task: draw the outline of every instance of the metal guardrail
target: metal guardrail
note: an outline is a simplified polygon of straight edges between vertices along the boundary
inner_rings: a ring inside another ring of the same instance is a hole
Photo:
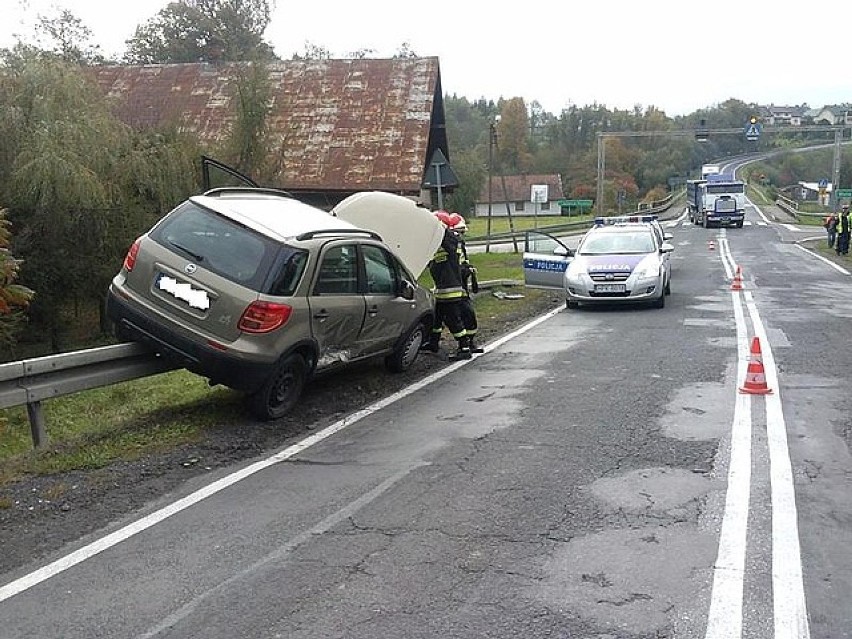
[[[592,222],[588,220],[576,222],[568,222],[563,224],[544,226],[533,229],[527,229],[494,233],[489,236],[471,236],[466,239],[466,245],[484,245],[489,243],[503,243],[511,241],[522,241],[527,230],[533,230],[549,234],[558,234],[575,232],[584,232],[592,226]],[[680,196],[684,195],[685,191],[671,193],[664,199],[657,202],[653,202],[651,207],[639,211],[624,213],[624,215],[651,215],[663,213],[669,209]]]
[[[0,408],[26,405],[31,429],[33,443],[38,449],[47,441],[41,401],[173,370],[179,368],[140,344],[131,343],[113,345],[12,362],[0,365]]]
[[[175,370],[181,367],[159,356],[141,344],[129,342],[119,344],[0,364],[0,409],[26,405],[34,448],[41,448],[48,441],[41,401]],[[502,286],[518,286],[524,282],[502,279],[480,282],[480,289],[485,290]]]
[[[799,216],[798,204],[796,201],[792,200],[781,195],[776,196],[776,205],[789,213],[795,217]]]

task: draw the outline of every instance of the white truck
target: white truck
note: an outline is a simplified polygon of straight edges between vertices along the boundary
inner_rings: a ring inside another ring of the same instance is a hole
[[[732,174],[716,173],[708,173],[706,180],[699,181],[694,190],[693,199],[690,204],[690,217],[695,224],[703,225],[706,229],[711,226],[731,226],[742,227],[744,222],[745,194],[745,183],[735,178]]]

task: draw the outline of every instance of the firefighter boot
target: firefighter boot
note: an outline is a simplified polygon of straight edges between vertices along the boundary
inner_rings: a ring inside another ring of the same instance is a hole
[[[453,354],[449,356],[449,361],[454,361],[467,360],[472,358],[469,342],[470,337],[460,337],[458,341],[458,350]]]
[[[468,344],[471,353],[475,354],[484,353],[484,348],[475,344],[475,337],[472,335],[468,337]]]
[[[431,332],[428,341],[423,342],[420,347],[420,350],[435,353],[439,352],[440,333]]]

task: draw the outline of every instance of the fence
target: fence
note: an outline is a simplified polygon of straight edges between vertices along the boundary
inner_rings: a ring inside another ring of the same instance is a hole
[[[471,236],[466,239],[467,245],[487,245],[491,243],[501,243],[522,241],[526,231],[531,229],[520,230],[497,233],[493,233],[489,236]],[[560,234],[585,231],[592,225],[588,220],[555,225],[551,225],[535,228],[536,231],[551,234]],[[644,215],[664,213],[681,197],[685,194],[685,189],[677,192],[672,192],[663,200],[652,202],[650,206],[640,212]]]

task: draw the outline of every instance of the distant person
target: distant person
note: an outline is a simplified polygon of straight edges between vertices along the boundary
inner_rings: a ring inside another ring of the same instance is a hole
[[[833,212],[826,217],[823,225],[827,233],[828,248],[834,248],[835,241],[837,234],[838,217],[837,212]]]
[[[850,213],[848,204],[842,207],[837,226],[836,255],[848,255],[850,240]]]

